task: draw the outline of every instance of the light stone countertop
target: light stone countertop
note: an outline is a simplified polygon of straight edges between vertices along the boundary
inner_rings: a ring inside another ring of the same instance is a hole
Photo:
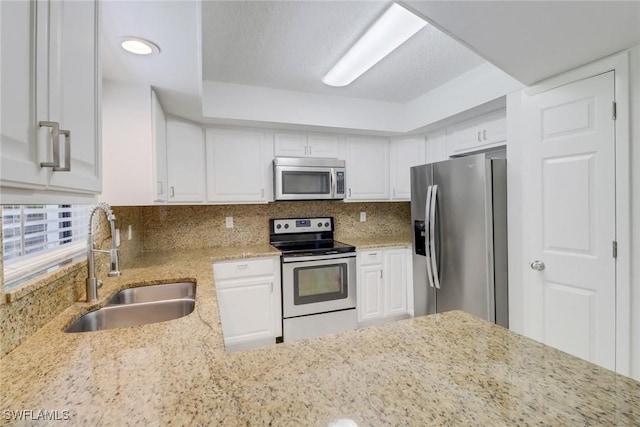
[[[397,235],[395,236],[373,236],[357,238],[347,238],[343,240],[337,239],[342,242],[355,246],[357,250],[372,249],[386,247],[407,247],[412,245],[412,235]]]
[[[192,278],[198,282],[195,312],[181,319],[142,326],[87,333],[65,334],[62,329],[90,308],[85,302],[73,305],[0,361],[0,424],[9,422],[6,411],[39,410],[56,411],[71,418],[71,425],[223,425],[326,426],[338,420],[350,420],[358,426],[437,425],[640,425],[640,383],[533,341],[462,312],[450,312],[237,353],[227,353],[224,349],[212,272],[212,260],[279,255],[272,247],[246,247],[234,253],[233,248],[146,254],[130,266],[123,266],[122,277],[105,279],[99,306],[118,289],[142,283],[148,284]],[[18,425],[43,425],[47,423],[26,421]]]

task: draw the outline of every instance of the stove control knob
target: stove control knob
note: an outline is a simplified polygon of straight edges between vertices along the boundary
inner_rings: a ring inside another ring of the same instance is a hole
[[[322,223],[320,223],[322,222],[318,223],[318,227],[321,228],[322,227]]]
[[[329,222],[327,222],[323,225],[325,225],[325,227],[329,227],[330,226]]]
[[[286,229],[290,228],[289,227],[289,224],[285,224],[284,227]]]
[[[276,228],[279,229],[283,228],[282,227],[282,225],[281,224],[277,224]]]

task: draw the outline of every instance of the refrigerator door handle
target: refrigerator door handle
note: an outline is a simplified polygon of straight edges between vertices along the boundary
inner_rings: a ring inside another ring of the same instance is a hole
[[[432,201],[432,186],[430,185],[427,189],[427,194],[425,206],[425,250],[426,254],[427,276],[430,287],[434,288],[433,274],[431,268],[431,248],[430,243],[431,239],[430,234],[430,218],[429,214]]]
[[[432,263],[431,269],[433,277],[432,281],[436,289],[440,289],[440,282],[437,264],[435,236],[436,210],[438,191],[438,185],[434,185],[431,194],[430,206],[429,225],[430,230],[429,233],[430,238],[429,247],[429,251],[431,255],[427,261]]]

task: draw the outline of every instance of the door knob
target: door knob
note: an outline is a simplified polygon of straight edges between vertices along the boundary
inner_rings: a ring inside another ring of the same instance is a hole
[[[530,263],[530,265],[531,269],[539,271],[543,271],[545,269],[545,265],[543,261],[537,260],[536,260]]]

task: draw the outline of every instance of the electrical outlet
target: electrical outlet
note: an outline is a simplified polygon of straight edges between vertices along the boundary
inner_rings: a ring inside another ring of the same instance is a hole
[[[366,222],[366,212],[362,211],[361,213],[360,211],[360,222]]]
[[[227,216],[225,220],[226,228],[232,228],[234,227],[233,218],[232,216]]]

